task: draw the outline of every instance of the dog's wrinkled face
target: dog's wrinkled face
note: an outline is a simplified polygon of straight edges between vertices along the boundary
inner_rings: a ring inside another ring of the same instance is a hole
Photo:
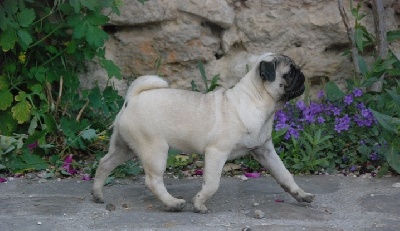
[[[302,95],[305,89],[304,82],[305,82],[305,78],[299,67],[288,57],[283,55],[275,55],[271,61],[261,61],[259,64],[259,71],[260,77],[263,81],[267,81],[267,84],[279,89],[280,90],[274,89],[274,93],[275,92],[279,93],[279,101],[288,101],[301,95]]]

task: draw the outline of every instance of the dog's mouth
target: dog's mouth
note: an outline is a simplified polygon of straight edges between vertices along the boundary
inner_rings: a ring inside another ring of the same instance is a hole
[[[280,100],[284,101],[288,101],[299,96],[303,94],[305,90],[305,84],[304,86],[305,79],[304,74],[301,72],[299,68],[293,65],[292,65],[290,69],[290,72],[284,75],[283,77],[286,81],[286,86],[284,87],[285,93]]]

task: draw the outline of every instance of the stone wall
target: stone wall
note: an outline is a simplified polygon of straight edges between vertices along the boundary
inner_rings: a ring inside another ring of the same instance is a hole
[[[110,33],[110,39],[106,44],[106,55],[121,67],[124,77],[124,81],[113,81],[123,95],[128,82],[139,75],[156,74],[155,67],[156,60],[161,58],[160,74],[170,81],[173,87],[189,89],[192,79],[201,87],[203,86],[197,64],[199,60],[203,61],[208,77],[220,74],[222,84],[226,87],[232,86],[242,77],[258,55],[267,52],[283,53],[291,57],[300,65],[311,84],[317,86],[330,79],[339,83],[344,79],[352,76],[353,65],[347,56],[342,56],[343,51],[349,48],[346,31],[339,13],[336,0],[150,0],[143,5],[136,0],[124,0],[120,15],[111,15],[110,25],[105,28]],[[87,73],[82,77],[82,85],[88,87],[96,81],[103,86],[107,81],[107,74],[95,64],[89,64]],[[384,0],[388,30],[399,29],[400,18],[397,13],[398,5],[397,0]],[[369,15],[362,21],[373,33],[373,21],[370,6],[365,2],[362,10]],[[345,0],[350,21],[354,22],[350,12],[349,1]]]

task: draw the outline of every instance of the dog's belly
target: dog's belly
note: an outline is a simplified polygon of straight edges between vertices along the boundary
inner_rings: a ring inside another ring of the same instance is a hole
[[[247,148],[242,148],[234,150],[233,150],[229,156],[228,160],[232,160],[246,155],[249,154],[249,153],[251,149]]]

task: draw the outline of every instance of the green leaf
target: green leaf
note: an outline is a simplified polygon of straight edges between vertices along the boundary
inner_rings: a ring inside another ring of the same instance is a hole
[[[400,108],[400,95],[396,92],[393,90],[386,89],[386,90],[393,99],[394,101],[394,102],[398,105],[396,106]]]
[[[26,27],[30,26],[35,18],[35,13],[33,9],[31,8],[26,8],[22,10],[23,11],[17,13],[17,19],[21,27]]]
[[[371,109],[368,109],[373,113],[374,117],[378,120],[379,124],[387,130],[392,132],[396,133],[400,132],[395,128],[400,124],[400,119],[384,114],[378,112]]]
[[[15,100],[18,101],[26,100],[27,95],[25,91],[21,91],[17,93],[19,94],[15,96]]]
[[[28,129],[28,134],[31,135],[34,133],[38,125],[38,118],[39,117],[35,116],[31,119],[30,125]]]
[[[92,140],[97,137],[96,131],[93,129],[86,129],[88,130],[84,130],[81,134],[82,138],[89,141]]]
[[[8,136],[12,135],[17,125],[17,121],[13,119],[10,109],[6,111],[0,111],[0,130],[2,135],[6,135]]]
[[[21,101],[11,108],[11,109],[13,116],[13,118],[17,120],[19,124],[21,124],[29,120],[31,115],[31,110],[32,106],[31,105],[28,101],[24,100]]]
[[[208,82],[204,67],[203,63],[200,61],[198,61],[198,65],[201,76],[205,85],[205,88],[206,92],[207,92],[209,88],[208,87]]]
[[[44,67],[32,67],[30,70],[29,75],[30,73],[31,78],[33,77],[38,81],[42,83],[44,83],[44,82],[46,78],[46,73],[48,70]]]
[[[388,31],[387,34],[387,41],[390,42],[400,39],[400,30],[394,30],[392,31]]]
[[[98,6],[98,4],[97,0],[82,0],[80,1],[82,5],[83,6],[84,6],[88,8],[90,10],[95,11]]]
[[[9,20],[5,15],[4,9],[1,6],[0,9],[0,29],[3,31],[7,30],[9,22]]]
[[[358,27],[356,27],[355,30],[354,38],[358,49],[362,52],[363,52],[363,37],[364,37],[363,35],[364,33],[362,28]]]
[[[14,47],[15,42],[17,41],[17,37],[16,32],[14,29],[9,28],[9,29],[0,33],[0,46],[1,46],[3,51],[5,52],[9,50]]]
[[[116,65],[115,64],[113,61],[105,59],[102,59],[100,62],[102,66],[107,72],[109,78],[116,77],[118,79],[122,79],[122,76],[120,68]]]
[[[68,43],[66,47],[66,51],[68,54],[72,54],[76,52],[77,44],[76,45],[76,40],[72,40],[72,41]]]
[[[221,85],[217,83],[219,82],[218,81],[220,80],[220,77],[218,73],[217,75],[213,76],[211,80],[210,87],[208,91],[212,91],[216,89],[216,88]]]
[[[21,46],[22,46],[24,50],[27,50],[29,46],[33,41],[31,36],[26,30],[22,29],[17,31],[17,34],[21,42]]]
[[[90,89],[90,93],[88,97],[91,106],[98,109],[99,107],[100,109],[103,105],[102,96],[100,90],[98,86],[97,86],[91,90]]]
[[[48,164],[39,156],[38,155],[25,152],[21,156],[22,159],[25,163],[26,164],[20,167],[24,167],[22,168],[26,169],[43,170],[47,168],[48,166]]]
[[[13,96],[8,89],[4,89],[6,90],[0,90],[0,110],[5,110],[9,107],[10,107],[13,101]]]
[[[388,149],[386,153],[386,157],[387,161],[390,166],[391,167],[398,173],[400,173],[400,153],[398,149],[397,151],[392,143],[391,145]]]
[[[365,156],[369,155],[372,151],[372,147],[370,147],[366,145],[360,145],[357,149],[358,152]]]
[[[12,15],[16,14],[18,10],[18,1],[14,0],[5,0],[3,4],[5,12],[7,12],[7,14]]]
[[[389,171],[389,167],[388,163],[383,163],[377,174],[377,175],[379,178],[384,176]]]
[[[3,90],[8,89],[9,85],[8,81],[6,76],[0,75],[0,90]]]
[[[328,82],[326,85],[325,90],[328,100],[333,101],[335,101],[341,99],[345,96],[345,93],[339,89],[337,85],[333,82]]]
[[[80,0],[69,0],[69,4],[72,6],[73,6],[75,13],[79,13],[80,11]]]
[[[86,34],[86,40],[89,44],[94,46],[97,47],[101,47],[105,44],[104,43],[108,38],[108,34],[102,30],[102,29],[97,26],[89,26],[85,29],[87,29]]]
[[[42,125],[43,129],[45,129],[50,132],[54,131],[57,127],[57,125],[55,119],[53,117],[49,115],[46,115],[43,117],[44,121],[44,125]]]
[[[358,65],[361,73],[364,77],[366,77],[368,72],[368,67],[363,57],[361,56],[357,56]]]
[[[197,85],[194,81],[193,79],[191,82],[191,90],[194,91],[199,92],[198,86]]]
[[[92,13],[88,14],[86,19],[89,24],[95,26],[100,26],[104,25],[109,21],[109,17],[106,16],[101,14],[95,13]],[[86,1],[88,0],[84,0]]]

